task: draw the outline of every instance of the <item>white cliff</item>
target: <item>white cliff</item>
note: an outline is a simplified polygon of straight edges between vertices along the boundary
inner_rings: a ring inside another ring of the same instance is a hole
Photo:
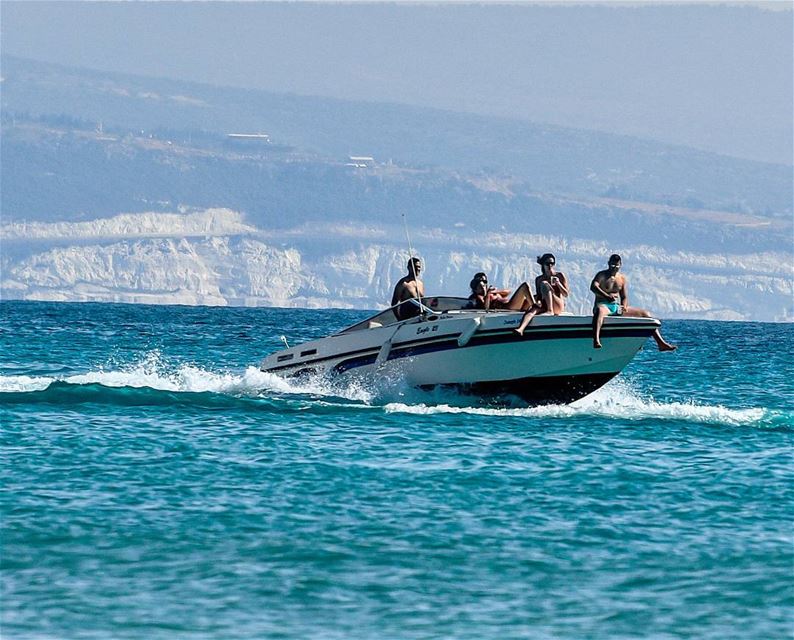
[[[404,273],[408,251],[395,230],[334,225],[264,232],[245,224],[241,215],[224,209],[181,214],[126,214],[92,222],[6,225],[1,229],[0,296],[7,299],[255,306],[377,308],[388,303],[394,282]],[[793,321],[794,269],[790,255],[773,252],[749,255],[673,253],[654,246],[619,247],[630,282],[631,304],[647,307],[661,317],[740,320]],[[588,314],[593,300],[588,290],[590,279],[616,248],[584,239],[494,233],[484,236],[417,228],[412,230],[416,250],[426,261],[425,283],[427,292],[466,296],[469,279],[476,270],[488,271],[491,281],[511,288],[537,274],[535,256],[552,250],[572,284],[570,310]]]
[[[221,208],[216,208],[188,213],[158,213],[154,212],[131,214],[120,214],[109,218],[80,222],[56,222],[52,223],[30,222],[18,222],[0,225],[0,237],[9,240],[17,239],[116,238],[152,237],[165,236],[176,237],[211,236],[253,232],[257,230],[244,223],[241,213]]]

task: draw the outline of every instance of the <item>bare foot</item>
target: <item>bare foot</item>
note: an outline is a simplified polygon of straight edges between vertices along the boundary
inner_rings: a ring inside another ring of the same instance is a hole
[[[661,352],[669,352],[677,350],[677,346],[664,342],[665,343],[660,343],[658,346],[658,350]]]
[[[596,341],[594,341],[593,345],[594,349],[598,349],[602,348],[602,344],[600,342]]]
[[[524,329],[516,328],[512,330],[514,332],[520,336],[523,336]]]

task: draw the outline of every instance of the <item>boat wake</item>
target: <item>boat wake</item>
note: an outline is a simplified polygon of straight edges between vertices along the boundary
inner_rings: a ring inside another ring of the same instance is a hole
[[[570,405],[552,405],[524,408],[460,407],[447,404],[423,404],[387,403],[384,408],[386,412],[400,412],[425,415],[442,414],[469,414],[487,416],[504,416],[558,419],[568,419],[582,417],[600,417],[612,421],[620,420],[637,421],[652,419],[659,420],[671,420],[740,426],[752,425],[761,426],[780,426],[787,422],[792,427],[791,418],[782,412],[761,408],[733,409],[718,405],[703,405],[692,402],[658,402],[635,389],[632,384],[624,379],[614,379],[596,392]]]
[[[0,404],[28,402],[66,403],[95,402],[143,405],[181,404],[211,406],[243,402],[272,403],[299,401],[305,406],[347,408],[419,415],[460,414],[570,420],[582,417],[601,417],[612,421],[669,420],[728,425],[794,428],[791,413],[762,408],[733,409],[719,405],[704,405],[691,402],[659,402],[636,388],[624,378],[615,379],[591,395],[570,405],[551,405],[536,407],[507,407],[473,406],[472,398],[449,390],[424,391],[412,388],[399,379],[381,379],[374,387],[361,381],[349,381],[343,385],[318,377],[297,382],[284,379],[251,366],[242,371],[214,372],[192,364],[170,365],[155,351],[141,361],[112,370],[104,369],[60,377],[20,375],[0,376]]]
[[[261,372],[254,367],[250,367],[241,374],[225,373],[216,373],[191,365],[181,365],[171,372],[154,369],[149,362],[126,369],[115,371],[100,370],[86,373],[62,377],[30,376],[21,375],[0,377],[0,392],[27,392],[44,391],[54,384],[63,383],[74,385],[89,385],[96,384],[111,388],[146,388],[159,391],[198,393],[207,392],[237,395],[254,395],[263,389],[271,389],[275,391],[294,392],[295,388],[275,376]]]
[[[56,377],[31,375],[0,376],[0,404],[19,402],[75,403],[84,402],[103,402],[114,404],[160,405],[173,403],[207,405],[228,404],[236,402],[288,399],[301,399],[319,402],[366,407],[372,403],[373,394],[364,387],[354,384],[339,388],[321,379],[307,380],[299,384],[249,366],[243,371],[214,372],[193,364],[168,364],[158,352],[152,352],[140,361],[109,370],[102,368],[84,373]]]

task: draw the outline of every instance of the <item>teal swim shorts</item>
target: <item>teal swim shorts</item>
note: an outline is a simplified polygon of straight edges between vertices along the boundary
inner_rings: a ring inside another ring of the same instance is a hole
[[[621,315],[620,303],[616,302],[611,302],[609,303],[599,303],[599,306],[605,306],[609,311],[609,315]]]

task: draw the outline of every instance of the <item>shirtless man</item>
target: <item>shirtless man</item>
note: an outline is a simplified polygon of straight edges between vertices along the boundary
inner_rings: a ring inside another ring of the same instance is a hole
[[[623,264],[619,255],[613,253],[608,260],[608,269],[599,271],[593,279],[590,289],[595,295],[595,303],[593,311],[593,346],[597,349],[601,348],[600,333],[604,318],[610,315],[622,315],[628,317],[652,317],[648,311],[640,308],[630,307],[628,303],[628,285],[627,278],[618,272]],[[657,328],[654,332],[653,337],[657,344],[659,351],[674,351],[677,347],[665,341]]]
[[[421,299],[424,295],[424,287],[422,282],[419,278],[419,274],[422,269],[421,260],[416,257],[411,257],[407,264],[408,274],[399,280],[394,289],[391,304],[393,306],[405,301],[412,299]],[[393,311],[398,320],[404,320],[419,315],[420,310],[418,306],[411,304],[404,304]]]

